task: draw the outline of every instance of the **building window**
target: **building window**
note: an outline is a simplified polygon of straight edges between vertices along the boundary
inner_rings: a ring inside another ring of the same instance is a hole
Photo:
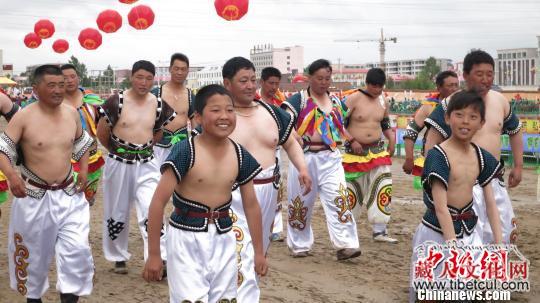
[[[288,61],[290,58],[290,56],[287,56]]]

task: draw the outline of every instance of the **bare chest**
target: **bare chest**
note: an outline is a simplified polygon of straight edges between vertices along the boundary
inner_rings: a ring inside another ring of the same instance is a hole
[[[245,147],[251,151],[250,147],[258,147],[262,146],[274,149],[277,147],[279,139],[279,130],[276,122],[269,112],[259,106],[253,115],[244,117],[237,113],[237,119],[236,126],[231,138]]]
[[[196,154],[194,166],[193,166],[184,180],[186,184],[194,187],[203,185],[208,188],[226,190],[230,190],[235,183],[238,172],[238,160],[234,150],[230,150],[224,153],[223,157],[212,156],[205,152],[199,150]]]
[[[74,142],[77,129],[76,121],[67,120],[63,121],[58,121],[58,123],[29,123],[25,128],[23,136],[25,147],[29,148],[33,151],[38,152],[45,152],[51,150],[56,150],[60,149],[71,150]]]
[[[468,156],[456,158],[456,157],[449,159],[451,169],[450,172],[450,184],[458,188],[465,188],[464,185],[470,186],[475,183],[479,174],[479,165],[477,157],[474,155],[468,155]]]
[[[119,118],[117,123],[117,127],[125,128],[129,128],[144,129],[152,130],[154,126],[156,117],[156,110],[157,104],[149,104],[145,106],[133,104],[124,104],[120,113]]]
[[[384,108],[376,101],[369,101],[363,100],[355,104],[353,113],[352,114],[351,119],[356,122],[362,123],[363,122],[373,122],[371,121],[379,122],[383,119],[385,112]]]
[[[169,90],[164,90],[162,95],[163,99],[168,105],[172,107],[177,114],[177,115],[187,117],[188,113],[189,105],[189,100],[187,91],[185,89],[182,93],[176,94]]]

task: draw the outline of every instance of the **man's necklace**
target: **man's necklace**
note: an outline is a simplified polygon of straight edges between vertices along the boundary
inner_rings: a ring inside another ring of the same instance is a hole
[[[259,103],[253,103],[248,106],[234,106],[235,109],[238,108],[242,108],[249,109],[253,108],[253,109],[258,107]],[[242,113],[237,110],[235,110],[235,112],[237,115],[244,117],[248,117],[252,116],[255,112],[255,111],[250,112],[252,113],[246,114]]]

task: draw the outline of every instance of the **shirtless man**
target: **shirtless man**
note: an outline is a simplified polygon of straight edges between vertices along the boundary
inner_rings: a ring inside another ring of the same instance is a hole
[[[189,72],[189,58],[185,55],[180,53],[176,53],[171,56],[169,70],[171,77],[170,81],[152,91],[156,96],[166,102],[176,112],[176,116],[173,121],[166,125],[163,130],[163,136],[155,145],[154,150],[154,154],[159,163],[163,163],[169,154],[173,145],[187,138],[189,132],[188,127],[188,123],[193,117],[194,112],[192,104],[194,96],[191,90],[184,85]]]
[[[16,103],[11,101],[11,99],[6,95],[0,92],[0,116],[4,116],[5,120],[9,122],[13,116],[20,108]],[[8,200],[8,187],[7,180],[4,174],[0,170],[0,205]],[[0,211],[0,218],[1,216],[1,209]]]
[[[133,65],[131,78],[132,88],[126,91],[110,97],[99,109],[102,116],[98,124],[98,138],[101,143],[109,152],[103,173],[104,211],[103,234],[103,247],[104,255],[107,260],[115,262],[115,272],[121,274],[127,274],[126,262],[130,257],[128,250],[129,224],[129,216],[131,207],[134,202],[136,208],[138,225],[143,238],[145,261],[148,253],[147,244],[147,234],[148,208],[160,177],[159,164],[153,155],[153,142],[159,140],[162,128],[174,118],[175,113],[169,105],[149,92],[154,82],[155,68],[151,62],[140,60]],[[166,261],[165,238],[165,228],[161,236],[161,245],[162,259]]]
[[[289,113],[259,100],[255,100],[256,86],[255,68],[252,62],[242,57],[235,57],[228,60],[223,67],[224,86],[231,93],[237,117],[236,126],[230,137],[236,142],[242,145],[260,164],[263,170],[254,178],[255,189],[262,213],[263,241],[263,250],[265,254],[269,246],[273,220],[275,216],[277,193],[277,187],[279,180],[279,164],[276,160],[275,154],[277,146],[283,146],[288,155],[291,162],[300,172],[297,179],[304,187],[305,193],[311,190],[311,180],[309,176],[300,146],[290,134],[294,131],[293,120]],[[234,190],[232,201],[234,229],[237,239],[237,247],[239,255],[239,274],[238,302],[259,302],[260,292],[254,267],[254,250],[242,204],[242,200],[239,190]]]
[[[480,50],[475,50],[466,55],[464,62],[464,78],[468,89],[477,91],[482,97],[486,106],[485,124],[474,136],[472,141],[490,153],[498,160],[501,156],[501,143],[500,136],[507,133],[510,137],[510,141],[514,162],[514,166],[509,175],[508,183],[510,188],[517,186],[521,180],[523,161],[523,146],[521,125],[517,116],[512,111],[509,103],[503,95],[491,89],[494,77],[494,59],[487,53]],[[491,181],[500,217],[504,244],[516,241],[517,234],[514,214],[510,199],[504,183],[503,172]],[[448,104],[444,99],[425,121],[428,126],[425,149],[426,153],[436,144],[438,144],[450,136],[451,130],[445,122],[444,117]],[[484,206],[484,198],[480,187],[474,186],[474,207],[478,217],[478,227],[482,236],[484,243],[492,243],[493,237]]]
[[[310,64],[308,69],[309,77],[309,88],[290,97],[282,106],[294,115],[294,121],[298,136],[304,147],[304,153],[311,178],[316,182],[313,191],[307,195],[301,191],[301,187],[296,178],[298,172],[294,166],[289,166],[287,193],[288,197],[288,216],[287,243],[293,257],[305,257],[309,256],[314,240],[311,224],[315,202],[318,195],[324,210],[331,242],[337,250],[336,254],[337,260],[344,260],[357,257],[361,255],[355,219],[351,212],[344,171],[341,162],[341,154],[338,147],[341,143],[350,138],[344,126],[345,106],[336,96],[331,95],[328,91],[331,84],[332,68],[330,62],[324,59],[318,59]]]
[[[261,72],[261,79],[259,80],[260,88],[257,92],[256,99],[260,100],[278,107],[283,103],[284,97],[279,90],[279,86],[282,74],[276,67],[266,67]],[[283,241],[282,233],[283,231],[282,207],[281,202],[283,196],[284,188],[282,179],[280,179],[278,187],[277,207],[272,229],[271,241]],[[276,148],[276,156],[277,160],[281,165],[281,148]]]
[[[459,89],[459,82],[457,74],[452,71],[443,71],[437,75],[436,79],[437,93],[431,95],[423,102],[421,106],[416,112],[412,120],[408,124],[405,134],[403,136],[405,147],[405,161],[402,168],[406,174],[412,174],[416,176],[421,176],[424,158],[422,156],[415,161],[414,158],[414,146],[418,136],[421,133],[425,126],[424,121],[431,113],[439,103],[442,100],[453,94],[453,93]],[[425,144],[425,136],[423,141]]]
[[[349,109],[347,116],[347,131],[351,134],[352,138],[346,146],[346,153],[343,157],[343,164],[349,190],[353,196],[353,210],[359,213],[362,205],[366,205],[368,213],[368,219],[373,229],[373,239],[380,242],[397,243],[397,240],[388,236],[387,225],[390,219],[390,208],[392,191],[391,160],[395,147],[395,135],[390,125],[389,114],[389,104],[382,94],[386,79],[383,69],[371,68],[366,75],[366,90],[361,89],[346,97],[345,103]],[[384,143],[381,138],[382,133],[388,140],[388,150],[384,149]]]
[[[8,238],[9,264],[11,287],[27,298],[27,302],[42,302],[41,298],[48,288],[48,275],[51,259],[55,256],[57,268],[57,289],[60,293],[61,302],[77,302],[79,296],[89,295],[92,290],[92,282],[94,266],[88,239],[89,227],[89,207],[82,190],[86,182],[88,152],[93,140],[82,128],[81,122],[75,109],[62,103],[64,98],[64,78],[60,69],[53,65],[42,65],[34,71],[34,90],[39,97],[39,101],[35,102],[13,117],[4,133],[0,135],[0,169],[4,171],[11,186],[11,191],[15,197],[12,204]],[[73,180],[71,158],[80,161],[80,171],[76,184]],[[21,176],[12,168],[19,162]]]
[[[84,130],[94,139],[94,143],[90,149],[88,165],[88,184],[85,189],[85,195],[90,205],[94,204],[98,185],[102,172],[102,168],[104,164],[102,153],[98,148],[97,140],[95,140],[97,133],[97,122],[99,114],[97,109],[93,104],[96,100],[96,95],[85,94],[84,89],[79,86],[80,80],[78,75],[74,66],[70,64],[64,64],[61,68],[65,81],[65,95],[64,102],[77,110]],[[76,173],[78,173],[80,168],[79,163],[72,161]]]

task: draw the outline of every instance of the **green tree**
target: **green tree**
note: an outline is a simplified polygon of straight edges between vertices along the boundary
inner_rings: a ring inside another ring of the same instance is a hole
[[[88,76],[88,72],[85,64],[79,61],[76,57],[72,55],[69,60],[68,63],[73,65],[78,74],[80,79],[80,83],[83,87],[90,86],[91,82],[90,78]]]
[[[127,78],[126,78],[121,82],[120,87],[123,90],[129,89],[131,87],[131,83],[129,79]]]
[[[435,79],[437,75],[441,70],[440,66],[437,65],[437,60],[433,57],[429,57],[426,61],[426,63],[421,72],[425,78],[431,81],[435,81]]]

